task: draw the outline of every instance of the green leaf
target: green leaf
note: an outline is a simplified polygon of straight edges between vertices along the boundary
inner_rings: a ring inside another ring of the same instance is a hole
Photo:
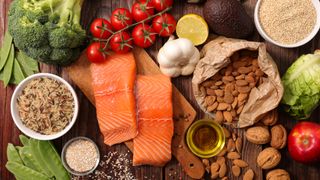
[[[24,180],[47,180],[51,179],[47,176],[30,168],[27,167],[15,162],[10,162],[10,161],[6,163],[5,167],[12,173],[16,176],[19,177],[23,177]]]
[[[19,163],[19,164],[23,164],[23,162],[17,150],[14,146],[13,144],[9,143],[7,147],[7,155],[8,161]]]
[[[19,84],[24,78],[25,80],[25,76],[24,73],[23,73],[19,63],[16,58],[15,60],[14,58],[14,62],[12,75],[10,81],[11,84]]]
[[[13,50],[14,48],[14,46],[12,44],[12,40],[13,40],[11,35],[7,32],[6,31],[5,36],[3,41],[3,45],[1,49],[0,56],[0,70],[2,70],[4,66],[5,65],[8,58],[10,52],[12,48]]]
[[[27,138],[27,137],[23,135],[19,135],[20,142],[25,146],[28,146],[29,144],[29,138]]]
[[[11,78],[12,73],[13,69],[14,59],[14,49],[13,44],[7,61],[5,64],[3,71],[3,79],[2,77],[4,85],[5,86],[7,86]]]

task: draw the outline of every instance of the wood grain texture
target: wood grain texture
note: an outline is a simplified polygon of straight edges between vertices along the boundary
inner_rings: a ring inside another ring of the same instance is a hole
[[[61,138],[53,142],[60,151],[63,144],[71,138],[80,135],[89,137],[97,142],[102,154],[116,151],[123,154],[127,153],[128,149],[123,145],[117,145],[112,147],[108,147],[103,144],[102,137],[99,131],[98,125],[95,114],[95,109],[84,95],[78,88],[74,86],[79,97],[80,110],[79,118],[71,131]],[[6,170],[4,166],[6,162],[6,148],[8,143],[19,144],[18,137],[20,132],[13,123],[10,113],[10,100],[14,87],[4,88],[2,83],[0,83],[0,166],[0,179],[7,180],[14,179],[12,175]],[[287,49],[278,47],[266,42],[267,49],[276,62],[282,75],[293,61],[303,53],[309,53],[320,47],[320,33],[309,43],[299,48]],[[84,4],[82,16],[82,24],[87,29],[90,22],[96,17],[104,17],[108,18],[112,10],[118,7],[131,7],[133,0],[86,0]],[[137,179],[157,179],[189,179],[177,161],[174,159],[163,168],[156,168],[148,166],[143,166],[134,168],[130,167],[130,170]],[[293,179],[302,180],[300,179],[312,180],[316,180],[320,179],[320,166],[307,166],[294,162],[289,156],[286,148],[281,151],[283,157],[279,167],[287,170]],[[201,118],[206,117],[199,108],[192,94],[191,81],[191,76],[186,77],[180,77],[172,80],[175,85],[197,111],[197,118]],[[186,13],[197,13],[201,15],[201,5],[197,5],[185,4],[184,0],[176,0],[172,12],[177,19]],[[0,43],[2,41],[7,22],[6,17],[7,11],[11,0],[0,0]],[[245,159],[251,162],[255,162],[257,153],[261,151],[262,147],[251,144],[245,141],[243,152]],[[66,72],[63,68],[45,65],[41,65],[41,72],[50,72],[61,76],[70,82],[70,80]],[[297,121],[294,120],[280,110],[279,117],[280,120],[289,131]],[[158,50],[167,39],[159,39],[155,45],[148,49],[149,55],[154,58]],[[253,17],[253,12],[256,0],[245,0],[244,5],[250,16]],[[256,31],[248,40],[263,41]],[[320,109],[317,108],[310,119],[317,120],[320,116]],[[259,173],[256,179],[261,180],[263,179],[262,173]],[[111,170],[107,166],[102,170],[107,172]],[[230,172],[229,179],[232,179]],[[240,135],[242,130],[238,130]],[[131,153],[128,158],[132,158]],[[112,178],[117,180],[117,177]]]

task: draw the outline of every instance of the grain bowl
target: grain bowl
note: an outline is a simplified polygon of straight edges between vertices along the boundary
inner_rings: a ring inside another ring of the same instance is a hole
[[[272,0],[267,1],[265,0],[258,0],[258,1],[255,7],[254,16],[254,22],[257,29],[260,35],[267,41],[278,46],[288,48],[293,48],[301,46],[309,42],[316,35],[320,28],[320,2],[317,0],[286,0],[282,1]]]
[[[77,96],[71,85],[63,79],[55,75],[48,73],[39,73],[28,77],[19,84],[16,88],[11,99],[11,114],[15,124],[24,134],[35,139],[42,140],[50,140],[58,138],[62,136],[71,129],[77,118],[79,106]]]

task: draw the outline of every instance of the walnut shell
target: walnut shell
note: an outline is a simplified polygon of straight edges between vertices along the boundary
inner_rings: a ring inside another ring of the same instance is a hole
[[[255,144],[265,144],[270,142],[270,134],[267,128],[265,128],[261,126],[256,126],[248,129],[247,130],[245,134],[248,141]]]
[[[287,138],[287,134],[286,130],[283,126],[279,124],[280,125],[276,125],[271,128],[271,140],[270,145],[275,148],[277,149],[281,149],[285,147],[286,145]]]
[[[266,148],[262,151],[259,154],[257,158],[257,164],[263,169],[270,169],[278,165],[281,159],[281,155],[279,151],[276,149],[272,147],[267,147],[269,148]]]
[[[266,180],[290,180],[290,176],[288,172],[282,169],[276,169],[274,170],[273,170],[267,173],[266,178]]]
[[[266,114],[261,120],[261,121],[264,125],[271,126],[275,124],[276,124],[276,123],[278,120],[278,113],[277,109],[275,109],[271,111]]]

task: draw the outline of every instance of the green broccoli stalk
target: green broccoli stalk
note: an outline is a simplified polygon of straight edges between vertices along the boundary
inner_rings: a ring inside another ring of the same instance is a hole
[[[79,48],[83,43],[87,35],[80,25],[81,9],[84,0],[16,0],[10,5],[9,16],[9,31],[13,38],[16,47],[27,54],[29,56],[40,61],[50,64],[61,65],[68,65],[79,57]]]

